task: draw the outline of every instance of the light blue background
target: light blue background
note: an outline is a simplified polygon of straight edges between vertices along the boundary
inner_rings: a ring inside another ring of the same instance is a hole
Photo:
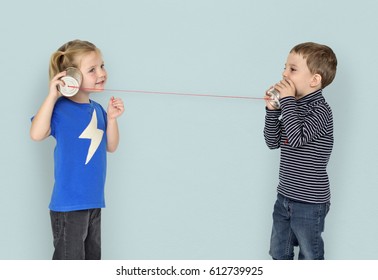
[[[267,0],[174,0],[40,1],[12,0],[1,7],[0,27],[1,31],[1,120],[0,259],[50,259],[53,251],[48,209],[53,180],[53,138],[39,143],[29,139],[30,117],[36,112],[48,91],[48,64],[51,53],[66,42],[76,38],[92,41],[102,50],[109,76],[107,88],[207,93],[261,97],[269,86],[279,80],[289,49],[299,43],[311,40],[331,46],[337,55],[339,63],[336,79],[323,93],[333,109],[335,124],[335,146],[328,169],[332,185],[332,207],[326,221],[325,246],[327,259],[378,259],[377,151],[376,110],[378,46],[377,29],[378,2],[373,0],[350,1],[308,0],[279,1]],[[268,250],[278,173],[279,151],[270,151],[265,145],[262,133],[265,113],[264,101],[118,93],[125,103],[126,110],[119,122],[122,138],[118,151],[108,156],[108,174],[106,190],[107,207],[103,212],[103,259],[269,259]],[[113,91],[91,96],[105,106]]]

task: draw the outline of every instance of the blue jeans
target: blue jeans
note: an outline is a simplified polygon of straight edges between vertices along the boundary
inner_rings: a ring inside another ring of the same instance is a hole
[[[50,211],[51,222],[55,249],[53,256],[53,260],[96,260],[101,259],[101,209],[91,209],[87,210],[84,210],[68,212],[60,212]]]
[[[330,203],[314,204],[295,201],[278,194],[274,207],[273,218],[273,223],[270,247],[269,252],[273,259],[284,260],[290,260],[294,259],[294,246],[299,246],[299,254],[298,259],[303,260],[324,260],[324,243],[321,235],[324,230],[325,219],[330,207]]]

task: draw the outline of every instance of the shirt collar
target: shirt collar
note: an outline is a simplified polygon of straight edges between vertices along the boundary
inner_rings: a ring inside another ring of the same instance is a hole
[[[324,98],[322,94],[322,89],[320,89],[303,97],[297,100],[297,105],[303,105],[318,101],[323,100]]]

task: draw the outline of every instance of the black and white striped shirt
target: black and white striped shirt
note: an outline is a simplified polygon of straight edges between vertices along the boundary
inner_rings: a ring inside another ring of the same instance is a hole
[[[286,97],[280,100],[281,106],[281,110],[266,110],[266,114],[264,132],[265,142],[270,149],[276,149],[281,148],[281,153],[279,177],[278,193],[295,200],[310,203],[324,203],[330,201],[330,184],[326,168],[333,148],[333,118],[331,109],[325,100],[321,89],[298,100],[293,97]]]

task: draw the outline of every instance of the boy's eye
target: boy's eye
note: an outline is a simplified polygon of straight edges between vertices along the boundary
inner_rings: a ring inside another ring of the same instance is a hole
[[[95,70],[96,69],[92,68],[88,71],[91,73],[95,71]]]

